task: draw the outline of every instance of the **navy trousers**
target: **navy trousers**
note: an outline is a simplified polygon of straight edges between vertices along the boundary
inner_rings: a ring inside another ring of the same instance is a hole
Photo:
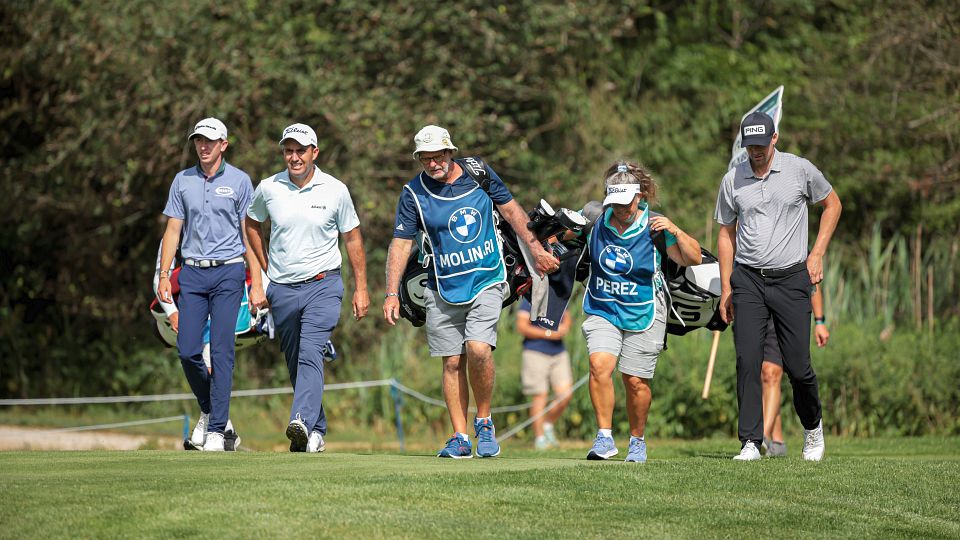
[[[810,336],[811,284],[808,272],[804,269],[789,276],[770,278],[736,264],[731,275],[732,297],[735,318],[733,326],[737,361],[737,394],[739,409],[738,436],[742,442],[753,441],[759,445],[763,438],[763,428],[761,368],[768,321],[772,319],[783,358],[783,367],[792,385],[794,406],[804,429],[815,429],[821,420],[822,412],[817,380],[810,361]]]
[[[324,279],[301,284],[289,284],[271,283],[266,292],[281,347],[285,357],[294,394],[289,421],[300,418],[309,430],[326,435],[327,424],[322,402],[324,383],[324,368],[323,351],[326,343],[339,320],[344,288],[340,274],[328,274]]]
[[[235,331],[237,316],[245,285],[245,269],[242,262],[209,268],[201,268],[184,265],[179,276],[180,291],[178,303],[180,314],[177,344],[183,370],[202,412],[210,414],[208,431],[223,433],[229,416],[229,407],[235,356]],[[210,318],[210,351],[212,374],[208,372],[202,356],[203,344],[202,334],[208,318]]]

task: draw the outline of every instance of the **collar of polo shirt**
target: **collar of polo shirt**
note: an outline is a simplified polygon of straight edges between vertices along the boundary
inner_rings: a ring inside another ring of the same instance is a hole
[[[219,167],[217,171],[210,177],[206,177],[201,164],[199,160],[196,166],[197,170],[201,176],[203,176],[206,178],[212,178],[220,175],[224,172],[226,164],[226,159],[221,158],[221,162]]]

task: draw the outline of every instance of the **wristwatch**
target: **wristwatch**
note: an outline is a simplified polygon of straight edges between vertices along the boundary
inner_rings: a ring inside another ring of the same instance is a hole
[[[548,329],[546,329],[545,332],[545,337],[550,338],[553,334],[552,330]]]

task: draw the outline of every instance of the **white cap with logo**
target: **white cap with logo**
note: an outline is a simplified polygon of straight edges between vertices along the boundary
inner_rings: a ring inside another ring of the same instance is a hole
[[[196,136],[202,136],[212,141],[221,140],[227,140],[228,136],[228,132],[224,123],[218,119],[213,117],[209,117],[198,122],[195,126],[192,132],[188,137],[188,140],[192,140]]]
[[[635,195],[641,192],[641,184],[616,184],[607,186],[605,198],[603,202],[603,206],[614,204],[621,204],[623,205],[632,203]]]
[[[413,154],[414,159],[418,158],[419,152],[429,152],[449,149],[457,152],[458,149],[452,142],[449,132],[444,128],[434,125],[428,125],[421,129],[414,138],[416,148]]]
[[[318,143],[316,134],[310,126],[301,123],[297,123],[286,127],[283,131],[279,144],[282,145],[285,140],[292,139],[304,146],[312,146],[317,147]]]

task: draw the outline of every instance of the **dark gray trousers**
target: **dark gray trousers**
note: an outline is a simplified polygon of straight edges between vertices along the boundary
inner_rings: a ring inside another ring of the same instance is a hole
[[[783,366],[792,386],[794,407],[805,429],[814,429],[820,422],[822,413],[816,376],[811,366],[809,348],[810,339],[811,283],[808,272],[802,270],[788,276],[772,278],[763,276],[751,269],[735,263],[731,279],[734,322],[733,326],[737,361],[737,394],[739,410],[738,436],[742,442],[753,441],[759,445],[763,438],[763,423],[761,369],[768,319],[772,319],[783,358]]]

